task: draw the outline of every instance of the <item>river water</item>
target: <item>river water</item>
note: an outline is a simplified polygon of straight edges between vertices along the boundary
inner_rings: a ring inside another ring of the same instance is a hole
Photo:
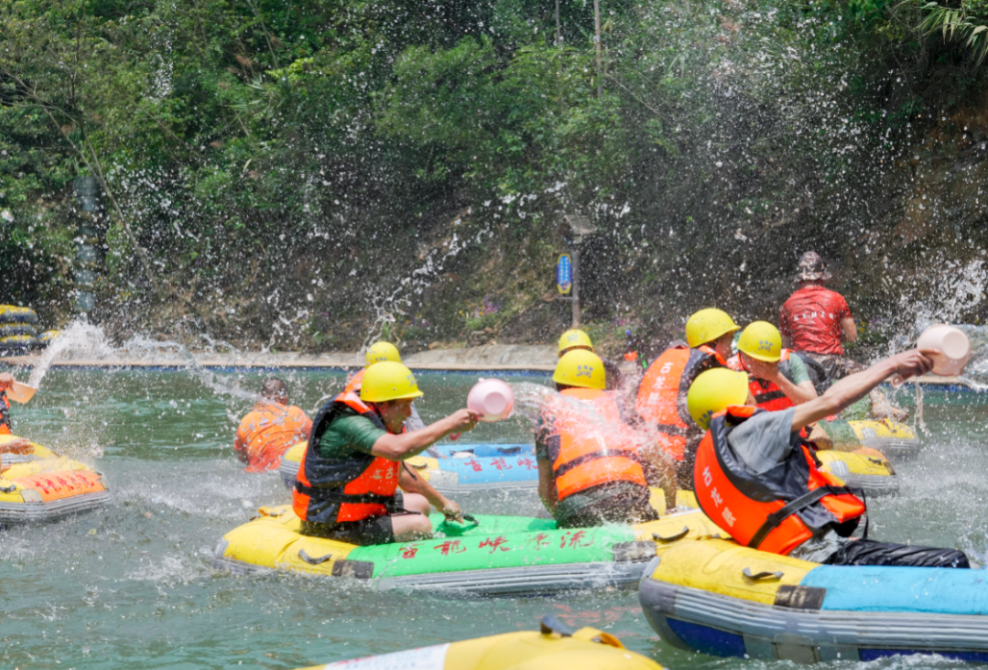
[[[572,627],[596,626],[617,635],[625,644],[670,668],[780,668],[792,665],[720,659],[678,651],[658,639],[643,617],[634,592],[607,591],[574,596],[470,601],[372,590],[363,585],[285,574],[240,578],[212,571],[211,553],[222,534],[249,519],[259,505],[283,504],[290,498],[276,474],[246,475],[231,453],[236,423],[252,404],[183,371],[52,370],[32,403],[13,407],[15,432],[100,468],[117,494],[108,508],[45,526],[15,527],[0,533],[0,669],[247,668],[287,669],[504,632],[535,629],[539,617],[551,613]],[[959,547],[983,565],[988,547],[988,521],[982,512],[986,503],[988,404],[973,394],[925,394],[926,447],[920,458],[897,465],[903,479],[900,497],[871,501],[873,538]],[[418,374],[425,396],[418,404],[425,421],[433,420],[462,405],[476,375]],[[283,372],[294,402],[310,412],[323,396],[337,392],[344,381],[340,372]],[[458,499],[466,512],[536,514],[541,508],[534,494],[476,494]],[[467,438],[471,441],[531,441],[531,427],[519,418],[494,425],[483,425]],[[868,664],[876,668],[949,668],[960,664],[941,658],[888,659]],[[219,385],[257,390],[264,373],[217,373]],[[546,377],[517,377],[507,380],[546,383]]]

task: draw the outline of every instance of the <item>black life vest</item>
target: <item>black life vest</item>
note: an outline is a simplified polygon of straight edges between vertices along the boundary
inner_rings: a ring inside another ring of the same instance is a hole
[[[389,513],[395,510],[395,494],[397,490],[400,462],[354,451],[341,458],[325,458],[320,454],[319,445],[322,437],[333,421],[348,416],[358,415],[366,417],[378,428],[386,430],[384,423],[375,410],[361,401],[355,393],[343,393],[324,405],[315,419],[302,462],[299,468],[293,493],[293,509],[299,518],[306,521],[328,524],[360,520]]]

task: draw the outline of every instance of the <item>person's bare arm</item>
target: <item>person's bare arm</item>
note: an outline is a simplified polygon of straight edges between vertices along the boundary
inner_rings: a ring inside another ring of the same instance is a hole
[[[404,492],[422,494],[431,505],[447,517],[462,522],[462,513],[459,506],[439,492],[420,475],[415,473],[408,464],[402,462],[399,474],[399,485]]]
[[[843,317],[840,322],[842,331],[842,341],[852,343],[857,340],[857,330],[853,318],[849,317]]]
[[[809,424],[829,416],[836,414],[861,398],[892,375],[897,374],[904,378],[923,374],[933,368],[933,363],[928,354],[933,352],[922,352],[916,348],[876,363],[864,371],[848,376],[834,384],[821,396],[813,400],[795,407],[792,424],[792,430],[797,431]]]
[[[746,364],[754,377],[775,383],[792,402],[798,405],[817,398],[817,393],[811,381],[806,381],[796,385],[781,373],[778,365],[752,359],[746,359]]]
[[[555,483],[554,475],[551,464],[545,460],[538,460],[539,479],[538,484],[538,492],[539,496],[547,510],[554,516],[558,503],[558,492]]]
[[[436,442],[451,433],[464,432],[470,431],[475,427],[479,417],[476,413],[466,409],[462,409],[420,430],[398,434],[386,433],[376,440],[371,451],[372,455],[394,460],[404,460],[417,455]]]

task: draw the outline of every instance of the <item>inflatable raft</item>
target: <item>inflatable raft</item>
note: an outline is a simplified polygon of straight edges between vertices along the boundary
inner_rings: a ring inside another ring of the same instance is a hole
[[[916,456],[920,451],[922,444],[913,430],[907,425],[887,419],[882,420],[834,421],[821,421],[819,424],[833,443],[834,449],[838,451],[852,451],[862,447],[878,450],[894,462],[899,459]]]
[[[938,654],[952,659],[988,663],[988,581],[983,570],[854,566],[827,566],[745,548],[721,539],[680,543],[652,561],[642,579],[639,597],[647,619],[663,639],[680,648],[718,656],[791,661],[803,663],[823,661],[868,661],[894,655]]]
[[[525,489],[536,491],[538,482],[538,470],[533,444],[471,444],[451,445],[436,445],[440,458],[420,456],[405,461],[438,490],[448,496],[471,491]],[[898,478],[888,460],[880,453],[852,453],[848,451],[829,450],[817,452],[824,464],[823,469],[839,477],[849,486],[864,489],[868,495],[884,495],[897,493],[899,489]],[[287,488],[293,489],[298,468],[306,446],[306,442],[299,442],[282,456],[279,472]],[[843,448],[861,448],[859,444],[852,445],[844,441]]]
[[[588,627],[572,632],[552,617],[543,618],[540,632],[517,632],[332,663],[302,670],[330,670],[338,668],[353,670],[376,670],[402,668],[425,670],[510,670],[514,669],[567,670],[578,668],[585,670],[661,670],[661,666],[642,655],[626,650],[618,639],[607,633]]]
[[[2,453],[0,459],[3,470],[0,474],[0,523],[24,523],[50,521],[70,515],[94,509],[108,503],[112,496],[100,473],[77,461],[57,456],[43,446],[33,444],[34,454],[21,455]],[[17,438],[13,436],[0,435],[0,446]]]
[[[371,582],[378,589],[400,588],[450,591],[466,595],[531,595],[637,584],[647,563],[664,549],[684,540],[720,534],[719,529],[699,510],[673,515],[660,520],[634,526],[613,525],[582,529],[557,529],[554,520],[503,516],[479,516],[462,525],[441,520],[435,524],[435,536],[427,540],[371,546],[358,546],[334,540],[303,536],[298,532],[300,522],[289,507],[260,508],[260,516],[223,536],[215,551],[213,564],[217,569],[242,574],[279,570],[336,577],[350,577]]]
[[[444,494],[454,494],[477,490],[498,489],[537,489],[538,475],[533,444],[478,444],[465,443],[436,445],[432,449],[439,457],[422,455],[405,461],[421,473],[423,477]],[[300,442],[287,451],[282,457],[279,472],[287,488],[294,488],[296,475],[306,447],[306,442]]]

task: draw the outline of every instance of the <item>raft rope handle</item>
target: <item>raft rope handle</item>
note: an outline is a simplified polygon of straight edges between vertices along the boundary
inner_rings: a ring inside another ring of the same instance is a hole
[[[759,581],[771,579],[777,580],[783,578],[784,573],[780,571],[776,572],[769,571],[765,571],[754,574],[752,574],[750,567],[745,567],[741,573],[746,577],[754,581]]]
[[[551,615],[547,615],[540,620],[540,632],[544,635],[550,635],[555,632],[559,634],[562,637],[572,637],[574,632],[557,620],[555,616]]]
[[[670,536],[662,536],[657,533],[652,533],[653,540],[662,543],[669,543],[677,541],[685,537],[690,532],[690,528],[685,525],[681,531]]]
[[[0,486],[0,492],[9,494],[14,492],[17,490],[17,486],[13,484],[11,485],[6,487]]]
[[[309,564],[314,566],[319,565],[333,558],[333,554],[330,553],[320,557],[312,557],[307,554],[304,549],[299,549],[298,555],[302,560]]]

